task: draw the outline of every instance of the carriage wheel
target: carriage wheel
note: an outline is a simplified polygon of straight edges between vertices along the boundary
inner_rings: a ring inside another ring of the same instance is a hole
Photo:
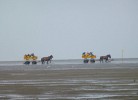
[[[90,59],[91,64],[92,63],[95,63],[95,59]]]
[[[37,62],[36,61],[32,61],[32,64],[37,64]]]
[[[84,63],[88,63],[90,61],[88,59],[84,59]]]
[[[30,61],[24,61],[26,62],[23,64],[28,65],[30,64]]]

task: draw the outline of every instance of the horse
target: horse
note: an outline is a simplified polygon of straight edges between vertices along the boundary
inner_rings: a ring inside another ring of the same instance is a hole
[[[100,56],[100,63],[103,62],[104,59],[106,63],[108,60],[108,58],[111,58],[111,55],[109,54],[105,56]]]
[[[43,63],[44,65],[46,60],[47,61],[47,65],[50,60],[50,64],[53,57],[51,54],[50,56],[41,58],[42,65]]]

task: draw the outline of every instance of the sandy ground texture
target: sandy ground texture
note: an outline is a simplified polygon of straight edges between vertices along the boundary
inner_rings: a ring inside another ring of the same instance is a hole
[[[0,66],[0,100],[138,100],[138,64],[65,64],[67,65],[62,64],[60,65],[50,64],[48,65],[31,65],[27,66],[23,65],[7,66]]]

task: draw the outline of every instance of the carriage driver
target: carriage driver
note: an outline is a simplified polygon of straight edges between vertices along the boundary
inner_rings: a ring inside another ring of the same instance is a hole
[[[90,52],[90,55],[93,56],[93,52]]]
[[[34,56],[34,53],[32,53],[31,56]]]

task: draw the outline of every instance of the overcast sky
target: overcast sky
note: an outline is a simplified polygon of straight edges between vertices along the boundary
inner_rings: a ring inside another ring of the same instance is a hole
[[[102,55],[111,54],[113,58],[120,58],[122,55],[122,48],[124,51],[124,57],[128,58],[138,57],[138,0],[0,0],[0,60],[23,60],[24,54],[33,53],[37,55],[39,59],[44,56],[53,55],[55,59],[74,59],[81,58],[82,52],[88,52],[92,51],[98,58]]]

